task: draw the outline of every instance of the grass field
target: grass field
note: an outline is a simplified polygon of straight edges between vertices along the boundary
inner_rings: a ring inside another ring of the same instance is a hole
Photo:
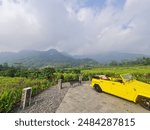
[[[150,83],[150,66],[135,66],[131,67],[110,67],[96,68],[87,70],[83,70],[81,71],[84,76],[100,74],[106,74],[110,76],[114,76],[116,75],[129,73],[133,74],[136,79],[147,83]]]
[[[41,80],[37,79],[35,80],[23,78],[16,78],[4,77],[0,77],[0,112],[7,112],[11,111],[14,105],[18,102],[20,102],[22,93],[22,89],[26,87],[32,87],[32,94],[35,95],[42,91],[43,90],[51,86],[51,83],[47,80]]]

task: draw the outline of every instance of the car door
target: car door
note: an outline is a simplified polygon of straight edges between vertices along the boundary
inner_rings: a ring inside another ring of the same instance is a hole
[[[126,84],[125,83],[117,82],[112,82],[111,85],[111,94],[115,95],[119,97],[127,99],[126,98],[128,94],[128,89],[126,88]]]
[[[111,83],[111,81],[107,80],[103,80],[101,79],[99,80],[100,86],[102,89],[102,91],[109,93],[111,92],[111,86],[112,88]]]
[[[133,81],[129,81],[124,83],[126,90],[126,94],[125,92],[124,98],[131,101],[135,101],[134,100],[137,94],[136,86],[135,88],[132,84]]]

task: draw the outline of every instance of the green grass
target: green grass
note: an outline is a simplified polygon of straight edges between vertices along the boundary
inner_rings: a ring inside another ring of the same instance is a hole
[[[141,74],[150,73],[150,66],[135,66],[133,67],[109,67],[103,68],[105,67],[101,68],[96,68],[88,70],[83,70],[80,72],[85,73],[101,73],[99,72],[106,73],[111,73],[109,72],[118,74],[131,73],[140,73]]]
[[[37,94],[43,90],[51,86],[51,83],[47,80],[41,80],[33,79],[35,80],[23,78],[16,78],[4,77],[0,77],[0,112],[7,112],[11,111],[14,105],[18,102],[20,102],[22,93],[22,89],[26,87],[32,87],[32,95],[36,95]]]

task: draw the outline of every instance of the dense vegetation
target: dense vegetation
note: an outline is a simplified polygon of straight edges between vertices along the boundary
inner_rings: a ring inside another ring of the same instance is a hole
[[[150,58],[146,57],[142,57],[144,58],[138,58],[134,60],[124,60],[121,62],[113,61],[108,65],[111,66],[133,66],[138,65],[143,66],[141,65],[145,66],[150,65]]]
[[[38,79],[38,80],[33,79],[21,78],[0,77],[0,112],[7,112],[11,111],[13,107],[16,103],[20,102],[21,99],[22,89],[26,87],[32,87],[32,95],[34,95],[38,94],[38,93],[52,85],[52,83],[47,80],[42,80]]]
[[[33,96],[39,93],[45,89],[57,83],[54,76],[55,70],[54,68],[45,68],[41,69],[31,70],[21,67],[12,67],[14,66],[9,67],[8,64],[4,63],[6,64],[0,65],[0,112],[7,112],[11,111],[15,104],[19,102],[20,102],[21,99],[22,89],[26,87],[32,87],[32,96]]]

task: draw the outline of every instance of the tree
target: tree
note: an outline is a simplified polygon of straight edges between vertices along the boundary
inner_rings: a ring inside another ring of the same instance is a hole
[[[15,77],[16,71],[18,71],[14,68],[11,68],[5,71],[5,76],[11,77]]]
[[[44,78],[49,79],[49,80],[53,78],[55,70],[54,68],[48,67],[43,69],[42,70],[42,74]]]
[[[108,65],[113,66],[118,66],[118,62],[117,61],[113,61]]]

